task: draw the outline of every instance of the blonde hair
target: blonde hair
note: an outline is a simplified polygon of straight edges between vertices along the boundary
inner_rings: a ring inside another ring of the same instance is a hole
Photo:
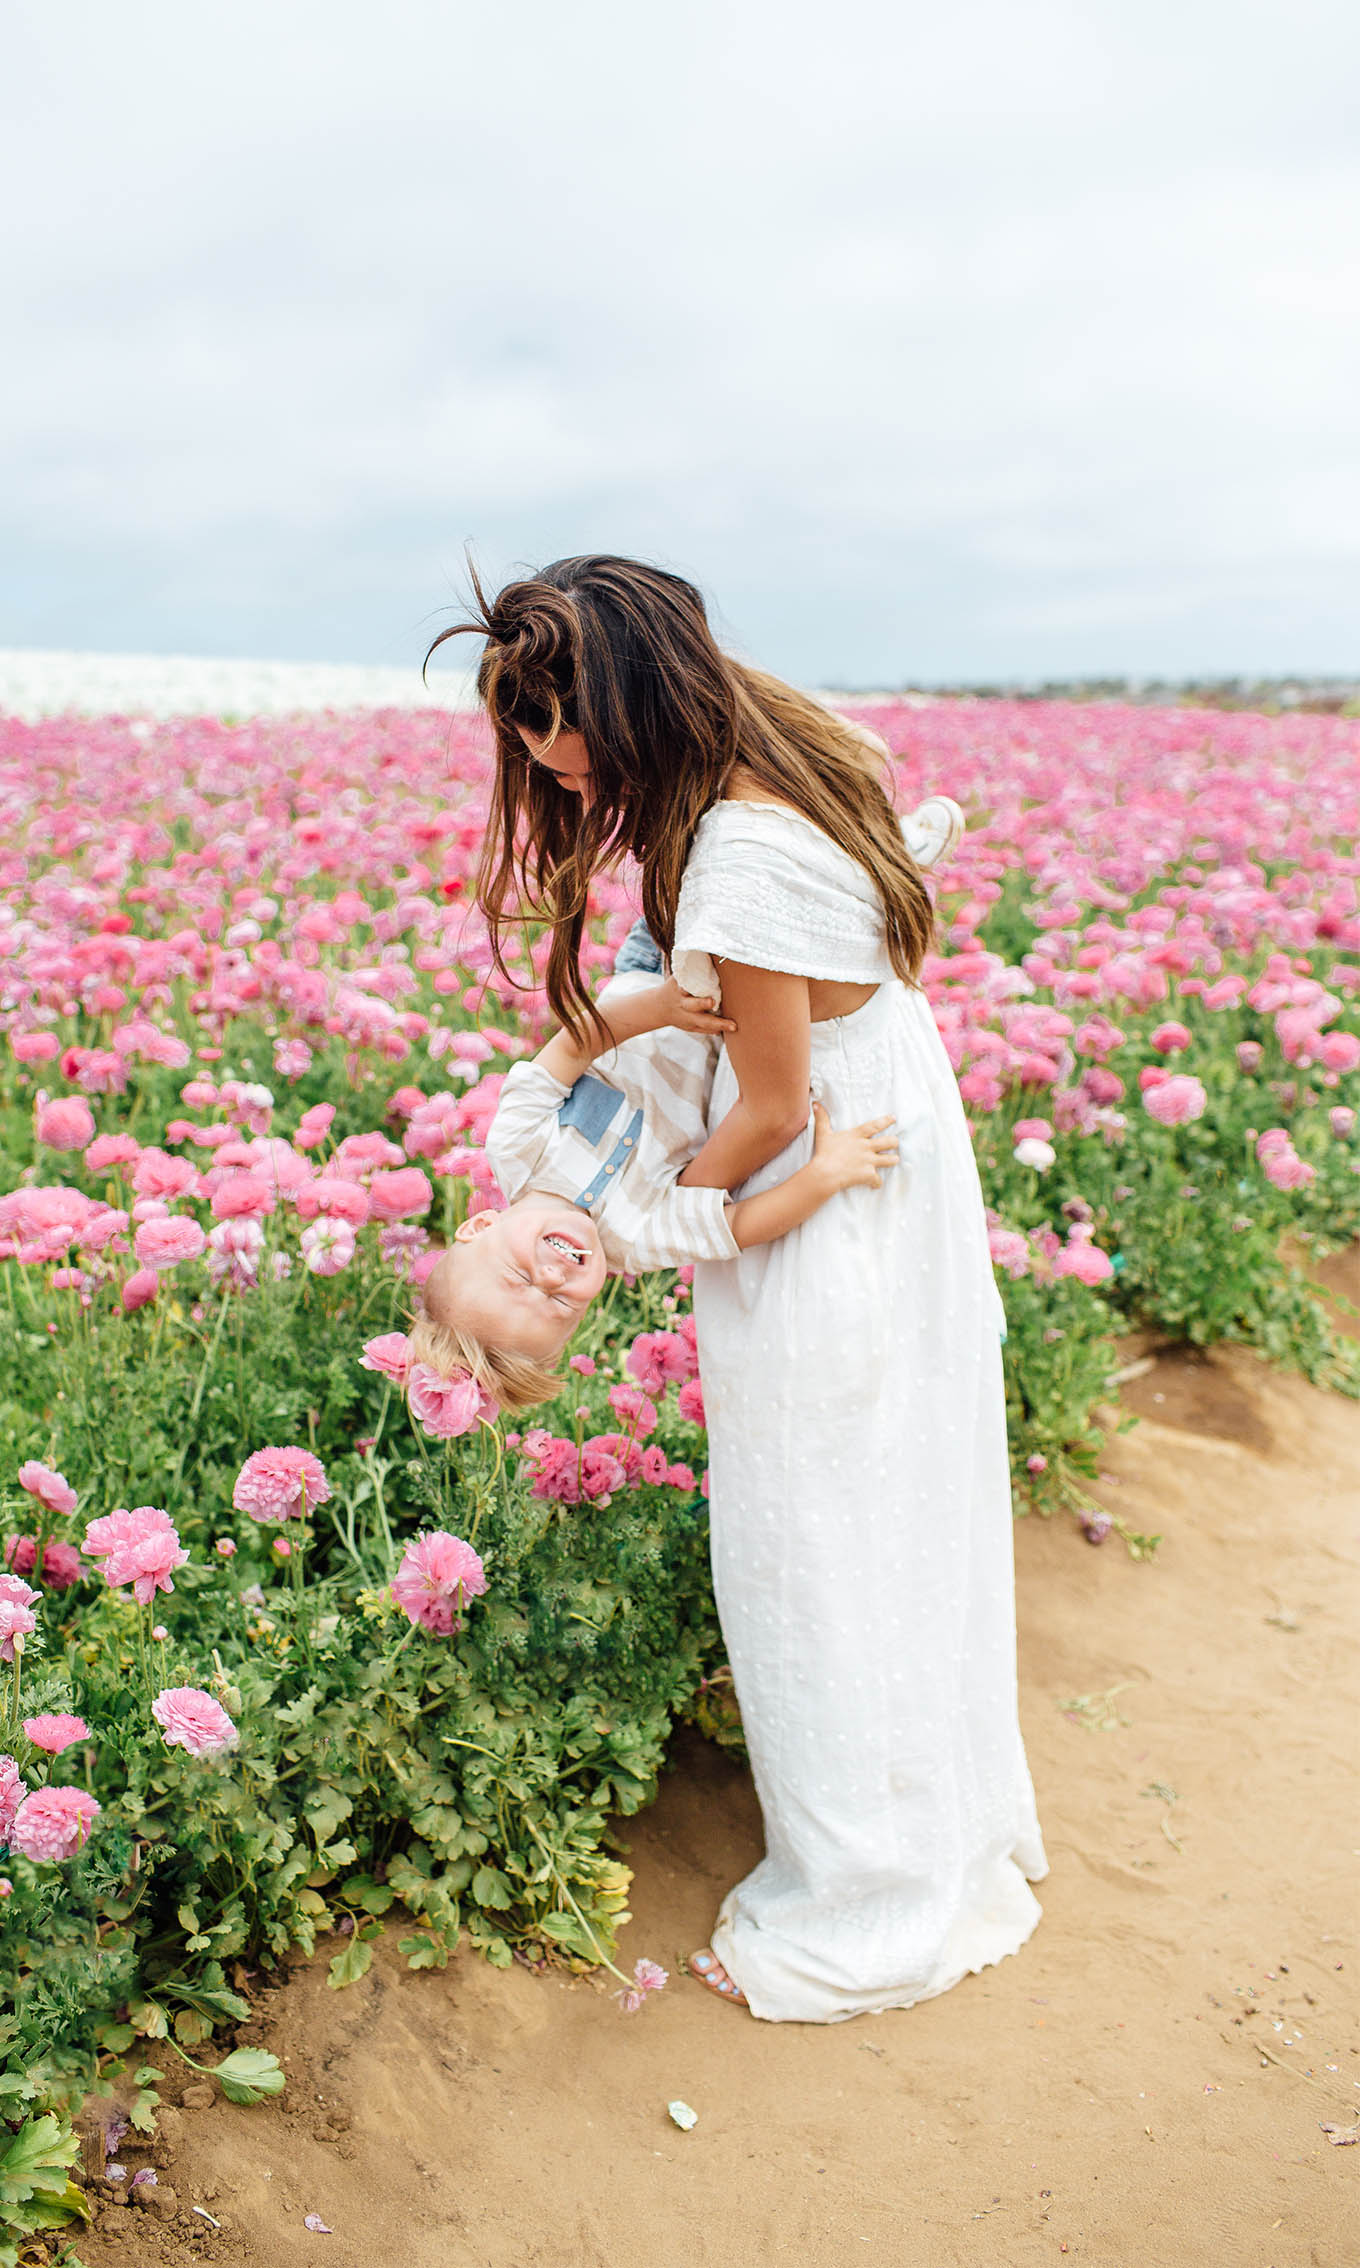
[[[492,1346],[461,1325],[432,1315],[424,1289],[409,1325],[410,1363],[426,1366],[445,1379],[467,1372],[504,1412],[517,1413],[558,1396],[568,1381],[541,1363],[507,1349]],[[441,1256],[440,1267],[452,1262],[455,1249],[451,1244]]]

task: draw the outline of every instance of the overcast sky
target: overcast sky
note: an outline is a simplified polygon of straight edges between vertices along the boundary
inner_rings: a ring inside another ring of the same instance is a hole
[[[1110,672],[1360,671],[1360,10],[1339,0],[795,0],[575,0],[211,1],[17,0],[0,35],[0,645],[414,663],[456,599],[467,540],[494,582],[516,565],[597,548],[650,556],[702,582],[733,645],[799,681],[869,685]]]

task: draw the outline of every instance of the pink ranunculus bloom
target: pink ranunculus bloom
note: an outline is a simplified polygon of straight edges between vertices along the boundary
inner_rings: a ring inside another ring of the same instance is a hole
[[[295,1201],[297,1213],[303,1220],[311,1220],[324,1214],[343,1218],[356,1228],[362,1226],[368,1221],[370,1208],[368,1194],[358,1183],[333,1172],[326,1172],[297,1191]]]
[[[217,1757],[237,1746],[239,1735],[236,1725],[220,1702],[203,1690],[186,1685],[161,1690],[151,1704],[151,1714],[161,1728],[167,1746],[179,1746],[195,1757]]]
[[[1328,1112],[1329,1122],[1333,1135],[1339,1139],[1347,1139],[1354,1129],[1356,1121],[1356,1110],[1349,1106],[1334,1106]]]
[[[1050,1121],[1043,1118],[1026,1118],[1016,1122],[1013,1131],[1012,1142],[1029,1139],[1047,1143],[1051,1142],[1054,1129]]]
[[[121,1296],[121,1304],[124,1314],[131,1314],[155,1299],[159,1286],[159,1280],[155,1269],[143,1268],[134,1272],[123,1285]]]
[[[1031,1137],[1025,1137],[1015,1144],[1013,1155],[1017,1163],[1038,1172],[1047,1172],[1056,1161],[1056,1151],[1048,1141]]]
[[[76,1855],[83,1847],[102,1808],[92,1795],[77,1787],[49,1786],[30,1792],[20,1803],[9,1835],[13,1846],[36,1863],[62,1862]]]
[[[1287,1192],[1310,1185],[1316,1179],[1316,1169],[1301,1158],[1290,1143],[1260,1153],[1260,1162],[1266,1178],[1278,1189]]]
[[[988,1229],[989,1252],[994,1266],[1005,1270],[1008,1275],[1017,1279],[1029,1273],[1031,1254],[1027,1239],[1017,1231],[1007,1229],[998,1225]]]
[[[371,1216],[378,1221],[393,1222],[427,1212],[433,1199],[433,1189],[430,1180],[419,1166],[409,1165],[394,1170],[374,1172],[368,1187]]]
[[[642,1480],[652,1486],[664,1485],[668,1478],[669,1468],[666,1452],[655,1443],[643,1450],[641,1473]]]
[[[172,1573],[188,1561],[189,1554],[181,1545],[175,1527],[164,1509],[141,1505],[130,1510],[121,1508],[88,1524],[82,1547],[87,1556],[104,1560],[103,1572],[111,1590],[130,1584],[139,1604],[148,1604],[158,1591],[173,1592]]]
[[[0,1754],[0,1844],[9,1844],[15,1814],[28,1791],[15,1757],[8,1754]]]
[[[280,1522],[291,1517],[301,1518],[331,1496],[330,1486],[320,1461],[309,1452],[295,1446],[262,1448],[247,1458],[233,1487],[233,1506],[261,1523]]]
[[[643,1958],[636,1962],[631,1986],[624,1988],[615,1997],[619,2000],[623,2014],[637,2013],[650,1994],[663,1989],[668,1981],[668,1972],[651,1960]]]
[[[126,1231],[130,1225],[128,1212],[107,1206],[94,1214],[80,1231],[77,1242],[86,1254],[103,1251]]]
[[[696,1366],[692,1348],[679,1334],[671,1332],[642,1333],[634,1340],[625,1358],[625,1367],[647,1394],[656,1397],[664,1395],[670,1383],[688,1380],[694,1375]]]
[[[42,1595],[12,1572],[0,1573],[0,1661],[11,1662],[15,1659],[16,1642],[21,1642],[38,1627],[33,1608]]]
[[[189,1160],[171,1156],[160,1148],[149,1146],[141,1151],[133,1168],[132,1185],[137,1196],[172,1200],[192,1193],[198,1185],[198,1171]]]
[[[588,1439],[583,1445],[580,1457],[580,1491],[586,1500],[597,1502],[629,1484],[631,1477],[627,1461],[616,1453],[616,1436],[599,1436]],[[637,1451],[638,1467],[640,1471],[643,1452]]]
[[[427,1435],[437,1439],[453,1439],[471,1431],[481,1422],[494,1423],[499,1407],[467,1371],[445,1377],[426,1364],[411,1364],[406,1379],[408,1407]]]
[[[1360,1064],[1360,1037],[1344,1030],[1323,1034],[1318,1049],[1318,1059],[1326,1070],[1343,1075],[1353,1072]]]
[[[1190,1074],[1174,1074],[1161,1083],[1146,1090],[1143,1095],[1144,1108],[1162,1125],[1172,1126],[1190,1122],[1202,1116],[1207,1104],[1207,1093],[1201,1081]]]
[[[144,1266],[159,1270],[200,1258],[206,1249],[206,1235],[197,1222],[179,1217],[145,1220],[137,1229],[134,1240],[135,1257]]]
[[[219,1221],[244,1218],[258,1219],[275,1211],[277,1199],[274,1182],[261,1174],[246,1170],[233,1172],[213,1190],[211,1205],[215,1220]]]
[[[43,1590],[61,1591],[71,1588],[85,1571],[78,1550],[68,1543],[49,1538],[44,1543],[42,1570],[38,1580]],[[3,1562],[14,1574],[26,1578],[35,1574],[37,1558],[37,1538],[12,1534],[5,1538]]]
[[[275,1040],[273,1055],[274,1070],[279,1076],[294,1080],[303,1076],[309,1068],[313,1059],[312,1050],[306,1042],[297,1038]]]
[[[587,1377],[595,1375],[598,1366],[593,1358],[582,1354],[570,1356],[568,1367],[582,1377]]]
[[[658,1413],[655,1405],[640,1388],[620,1383],[610,1388],[608,1396],[610,1407],[623,1424],[629,1427],[638,1442],[645,1441],[656,1428]]]
[[[1033,1452],[1026,1458],[1026,1468],[1031,1474],[1036,1476],[1047,1470],[1048,1461],[1046,1455],[1040,1452]]]
[[[75,1511],[78,1499],[76,1492],[60,1473],[36,1460],[28,1460],[19,1468],[17,1479],[20,1487],[43,1503],[48,1509],[62,1517],[68,1517]]]
[[[1183,1051],[1192,1044],[1192,1034],[1184,1024],[1170,1019],[1157,1026],[1151,1035],[1150,1043],[1157,1052],[1164,1055]]]
[[[1253,1074],[1259,1069],[1263,1059],[1263,1048],[1260,1042],[1248,1040],[1237,1043],[1235,1051],[1239,1067],[1247,1076]]]
[[[89,1727],[80,1716],[63,1713],[47,1713],[23,1720],[23,1730],[30,1743],[45,1753],[55,1756],[76,1743],[91,1738]]]
[[[315,1276],[330,1277],[342,1272],[353,1260],[357,1248],[354,1228],[344,1219],[334,1216],[321,1216],[301,1231],[300,1246],[305,1265]]]
[[[399,1332],[389,1332],[370,1339],[364,1343],[359,1359],[360,1366],[389,1378],[399,1384],[405,1384],[411,1361],[410,1341],[406,1334]]]
[[[84,1150],[95,1138],[95,1121],[87,1103],[79,1097],[58,1099],[40,1104],[36,1114],[37,1140],[46,1147],[63,1152]]]
[[[325,1138],[336,1113],[336,1106],[328,1103],[318,1103],[304,1112],[293,1138],[293,1144],[296,1149],[307,1151],[317,1148]]]
[[[693,1377],[680,1387],[677,1400],[680,1416],[688,1422],[701,1426],[707,1424],[702,1388],[698,1377]]]
[[[1068,1243],[1053,1259],[1053,1268],[1055,1276],[1069,1276],[1091,1287],[1107,1280],[1115,1273],[1110,1257],[1088,1240],[1090,1236],[1078,1237],[1075,1229]]]
[[[135,1164],[141,1155],[141,1145],[130,1135],[119,1133],[97,1135],[85,1152],[85,1164],[94,1172],[100,1173]]]
[[[56,1034],[49,1032],[10,1032],[10,1045],[16,1059],[22,1063],[29,1063],[54,1060],[60,1051],[60,1042]]]
[[[696,1477],[691,1467],[685,1464],[677,1462],[668,1467],[666,1475],[667,1485],[683,1491],[693,1492],[696,1486]]]
[[[466,1599],[486,1592],[486,1579],[481,1559],[469,1544],[447,1532],[435,1530],[409,1542],[391,1586],[393,1596],[410,1621],[435,1635],[448,1636],[458,1627],[457,1610]]]

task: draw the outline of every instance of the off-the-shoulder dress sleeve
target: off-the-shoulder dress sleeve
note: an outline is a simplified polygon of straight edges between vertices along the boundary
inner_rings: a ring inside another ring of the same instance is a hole
[[[725,959],[815,979],[882,983],[894,973],[884,942],[881,900],[868,873],[814,824],[782,805],[735,801],[715,804],[700,820],[682,882],[672,957],[672,970],[683,989],[697,994],[714,989],[714,963]]]

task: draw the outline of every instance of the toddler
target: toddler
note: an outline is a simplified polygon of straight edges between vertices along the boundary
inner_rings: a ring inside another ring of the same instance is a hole
[[[891,1117],[836,1130],[814,1099],[812,1158],[780,1184],[747,1198],[683,1184],[683,1171],[707,1139],[706,1119],[718,1041],[731,1026],[713,1002],[682,993],[644,924],[637,923],[596,1003],[608,1032],[579,1042],[564,1030],[507,1074],[485,1147],[508,1207],[471,1213],[426,1279],[410,1334],[412,1359],[446,1376],[467,1371],[503,1409],[518,1411],[555,1396],[564,1382],[551,1368],[610,1273],[636,1272],[703,1259],[725,1259],[786,1234],[842,1189],[881,1185],[882,1171],[898,1161]],[[963,816],[949,798],[932,797],[902,824],[908,846],[920,865],[931,866],[959,839]]]

